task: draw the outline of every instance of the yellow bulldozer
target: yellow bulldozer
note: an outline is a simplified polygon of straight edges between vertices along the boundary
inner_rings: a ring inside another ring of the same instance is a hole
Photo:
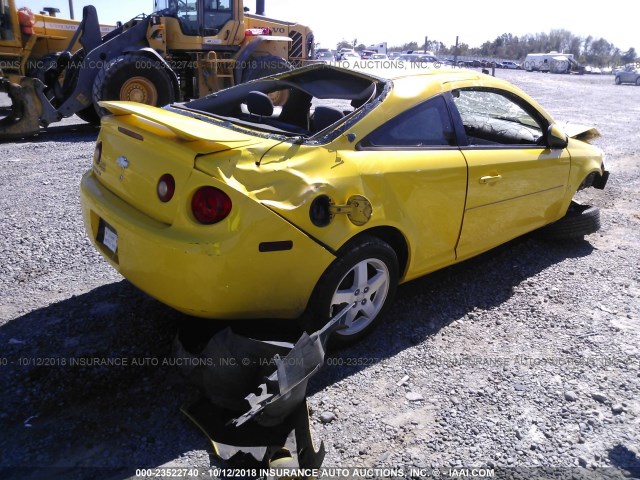
[[[24,9],[16,10],[15,0],[0,0],[0,95],[5,92],[12,102],[0,122],[0,139],[23,137],[36,133],[40,128],[75,114],[87,122],[98,124],[104,112],[97,103],[103,100],[130,100],[157,106],[200,97],[226,87],[290,69],[313,58],[314,37],[311,29],[300,24],[271,19],[264,15],[264,0],[256,0],[256,14],[249,14],[242,0],[154,0],[154,11],[113,27],[99,24],[96,9],[92,6],[84,6],[82,21],[76,22],[55,17],[55,9],[48,9],[48,14],[31,15]],[[274,103],[282,103],[286,98],[274,98]]]

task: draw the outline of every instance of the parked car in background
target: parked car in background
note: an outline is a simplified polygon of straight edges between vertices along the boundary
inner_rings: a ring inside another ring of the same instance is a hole
[[[600,68],[599,67],[587,66],[589,65],[583,67],[583,69],[585,74],[601,74],[602,72]]]
[[[521,66],[517,63],[513,61],[503,61],[502,64],[502,68],[509,69],[521,69]]]
[[[332,52],[327,50],[328,51],[325,51],[317,52],[316,56],[316,60],[320,60],[329,62],[335,60],[335,56]]]
[[[372,60],[378,61],[389,60],[389,59],[388,55],[379,53],[374,53],[376,54],[372,54],[370,58]]]
[[[360,60],[360,56],[356,53],[354,49],[342,48],[335,54],[336,60],[343,60],[344,57],[356,57]]]
[[[615,84],[619,84],[626,83],[634,84],[640,86],[640,70],[633,64],[628,64],[623,70],[616,73],[615,80]]]
[[[433,55],[423,54],[424,55],[419,55],[418,60],[418,62],[436,63],[439,64],[441,63],[439,59]]]
[[[130,102],[101,102],[111,114],[103,118],[91,167],[81,180],[81,202],[86,234],[103,257],[132,283],[160,301],[190,315],[212,319],[275,318],[299,319],[309,331],[316,331],[348,304],[346,327],[333,333],[334,344],[350,344],[370,332],[386,313],[398,285],[479,254],[540,227],[560,238],[580,238],[599,229],[598,209],[573,203],[575,191],[588,187],[604,188],[608,175],[601,150],[569,135],[534,99],[506,81],[463,70],[433,70],[425,74],[386,79],[323,64],[314,65],[237,85],[200,99],[161,108]],[[288,92],[283,107],[275,109],[269,95]],[[570,135],[581,136],[586,129],[576,129]]]
[[[378,53],[376,51],[368,50],[362,50],[360,53],[361,60],[362,59],[367,59],[371,58],[372,54],[373,55]]]
[[[397,60],[404,62],[418,62],[420,57],[420,55],[416,54],[402,54],[397,57]]]
[[[339,60],[344,61],[351,61],[360,60],[361,58],[356,52],[352,51],[348,51],[341,53],[339,57]]]
[[[481,62],[478,60],[463,60],[465,61],[460,61],[458,62],[458,66],[462,67],[473,68],[478,68],[483,66]]]

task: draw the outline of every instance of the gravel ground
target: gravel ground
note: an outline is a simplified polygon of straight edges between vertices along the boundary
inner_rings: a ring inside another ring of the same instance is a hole
[[[499,70],[497,74],[523,87],[558,119],[597,125],[603,136],[594,142],[605,151],[612,178],[604,191],[582,191],[580,199],[602,207],[603,230],[577,243],[544,243],[528,235],[469,261],[402,286],[385,324],[359,345],[333,354],[309,387],[313,434],[327,449],[324,467],[413,468],[414,476],[465,476],[459,468],[488,467],[506,478],[573,477],[590,474],[591,478],[640,476],[640,335],[639,330],[640,294],[640,100],[640,88],[614,85],[611,76],[558,76]],[[165,466],[205,468],[226,466],[214,457],[208,440],[178,410],[196,392],[166,360],[172,359],[171,345],[178,326],[195,322],[139,292],[109,267],[90,246],[82,227],[78,193],[79,179],[90,163],[97,131],[72,118],[29,141],[0,144],[0,344],[2,348],[0,359],[0,465],[2,478],[130,478],[140,469]],[[289,337],[295,333],[280,321],[234,323],[240,331],[280,329]],[[71,358],[127,358],[128,366],[70,365]]]

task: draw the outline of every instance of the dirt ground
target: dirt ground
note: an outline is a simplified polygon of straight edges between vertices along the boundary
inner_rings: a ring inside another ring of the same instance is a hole
[[[557,120],[595,125],[603,136],[593,142],[604,150],[611,177],[606,189],[580,192],[580,199],[602,208],[602,230],[580,242],[552,244],[527,235],[477,258],[401,286],[386,322],[370,337],[354,347],[332,354],[327,364],[312,381],[309,389],[313,435],[326,446],[325,466],[402,469],[417,478],[446,477],[472,467],[495,469],[506,478],[640,478],[640,317],[640,87],[614,85],[612,76],[566,76],[497,70],[497,76],[508,79],[538,100]],[[179,327],[200,322],[176,312],[141,293],[110,268],[89,245],[82,226],[78,190],[81,175],[90,166],[97,130],[72,118],[28,141],[0,143],[0,346],[0,477],[4,479],[107,479],[148,478],[136,471],[169,466],[201,469],[199,477],[184,475],[179,478],[209,478],[207,469],[229,466],[215,457],[207,439],[178,409],[197,394],[171,363],[173,340]],[[297,334],[289,323],[258,320],[233,324],[238,332],[277,332],[290,340]],[[126,365],[71,364],[79,358],[126,359]]]

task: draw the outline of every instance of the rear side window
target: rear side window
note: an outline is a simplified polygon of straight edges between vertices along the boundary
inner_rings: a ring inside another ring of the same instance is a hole
[[[448,147],[456,145],[453,125],[444,98],[437,96],[392,119],[377,129],[361,142],[361,147],[366,148],[402,147],[411,148]]]

